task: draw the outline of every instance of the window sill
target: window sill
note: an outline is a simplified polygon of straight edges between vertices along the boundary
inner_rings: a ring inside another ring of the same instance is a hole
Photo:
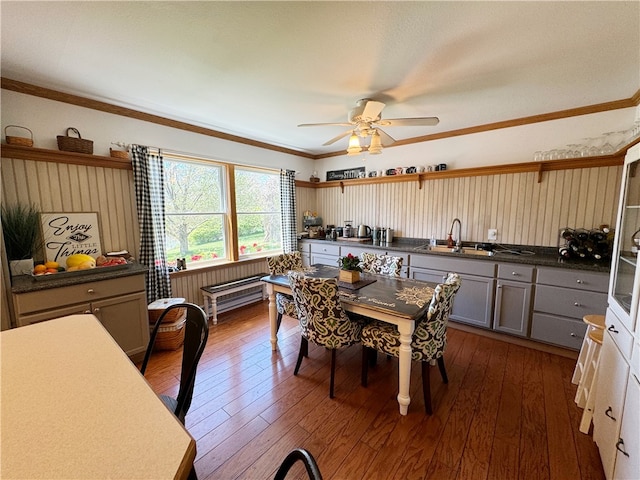
[[[177,278],[192,275],[206,273],[211,271],[215,271],[244,264],[252,264],[265,262],[265,270],[266,268],[266,258],[277,253],[270,253],[270,254],[258,257],[244,258],[237,261],[225,261],[218,263],[206,265],[196,265],[190,266],[185,270],[173,272],[169,274],[171,278]]]

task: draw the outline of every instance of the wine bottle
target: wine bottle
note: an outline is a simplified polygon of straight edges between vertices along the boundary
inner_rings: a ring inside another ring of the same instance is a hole
[[[583,228],[579,228],[581,229],[576,229],[574,235],[578,240],[583,241],[587,240],[589,237],[589,231]]]
[[[574,237],[574,230],[568,227],[566,228],[561,229],[560,233],[561,237],[567,240],[568,240]]]

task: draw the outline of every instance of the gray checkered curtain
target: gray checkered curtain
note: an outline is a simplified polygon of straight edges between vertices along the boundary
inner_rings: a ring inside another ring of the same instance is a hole
[[[160,298],[171,298],[171,287],[168,268],[166,261],[165,234],[165,212],[163,159],[160,153],[151,154],[148,147],[133,144],[131,147],[138,218],[140,229],[140,245],[139,262],[149,267],[146,280],[147,301],[150,303]]]
[[[296,205],[295,184],[295,171],[289,170],[280,170],[280,177],[281,214],[282,234],[282,242],[284,254],[297,250]]]

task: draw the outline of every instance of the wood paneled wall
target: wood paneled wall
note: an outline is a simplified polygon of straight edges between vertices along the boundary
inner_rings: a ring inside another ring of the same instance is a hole
[[[44,212],[97,212],[100,226],[102,248],[107,251],[129,250],[135,257],[139,240],[139,233],[133,185],[133,172],[129,170],[47,162],[3,158],[1,166],[2,182],[2,204],[12,204],[18,202],[35,204]]]
[[[476,242],[486,241],[487,229],[498,228],[498,243],[550,246],[557,246],[559,229],[565,226],[591,228],[604,224],[615,225],[622,166],[613,166],[544,172],[541,183],[537,182],[538,174],[533,172],[455,178],[423,181],[421,189],[418,182],[349,185],[346,181],[343,194],[339,187],[316,189],[316,208],[326,224],[344,225],[345,220],[352,220],[355,225],[362,223],[373,226],[394,228],[396,236],[428,239],[434,234],[438,239],[445,239],[454,218],[460,218],[462,225],[462,240]]]
[[[420,189],[418,182],[359,185],[346,185],[342,194],[340,188],[297,188],[298,229],[302,230],[302,215],[305,210],[317,211],[325,224],[343,225],[345,220],[395,229],[395,236],[428,238],[434,233],[438,239],[444,239],[454,217],[459,217],[462,223],[462,235],[464,241],[484,241],[487,228],[498,228],[498,242],[507,243],[556,246],[558,229],[564,226],[589,228],[605,223],[615,225],[622,167],[600,167],[594,168],[545,172],[541,183],[537,183],[537,173],[527,173],[445,179],[424,181]],[[138,251],[139,237],[132,170],[3,158],[0,167],[3,204],[18,201],[37,204],[43,211],[78,212],[99,212],[103,248],[107,251],[126,249],[136,256]],[[200,287],[265,272],[267,263],[263,260],[243,262],[214,270],[194,270],[172,275],[172,295],[199,304],[203,302]],[[2,328],[7,328],[6,313],[10,299],[7,266],[3,265],[5,291],[2,297]]]

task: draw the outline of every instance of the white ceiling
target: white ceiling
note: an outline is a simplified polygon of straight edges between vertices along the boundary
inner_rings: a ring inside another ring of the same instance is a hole
[[[368,97],[387,103],[382,118],[438,116],[441,123],[435,127],[389,127],[385,130],[398,140],[628,98],[640,89],[640,2],[434,2],[92,2],[18,2],[1,1],[2,32],[1,71],[3,77],[140,110],[283,147],[318,154],[346,149],[347,137],[327,148],[321,144],[344,131],[344,127],[297,128],[299,123],[342,122],[358,99]]]

